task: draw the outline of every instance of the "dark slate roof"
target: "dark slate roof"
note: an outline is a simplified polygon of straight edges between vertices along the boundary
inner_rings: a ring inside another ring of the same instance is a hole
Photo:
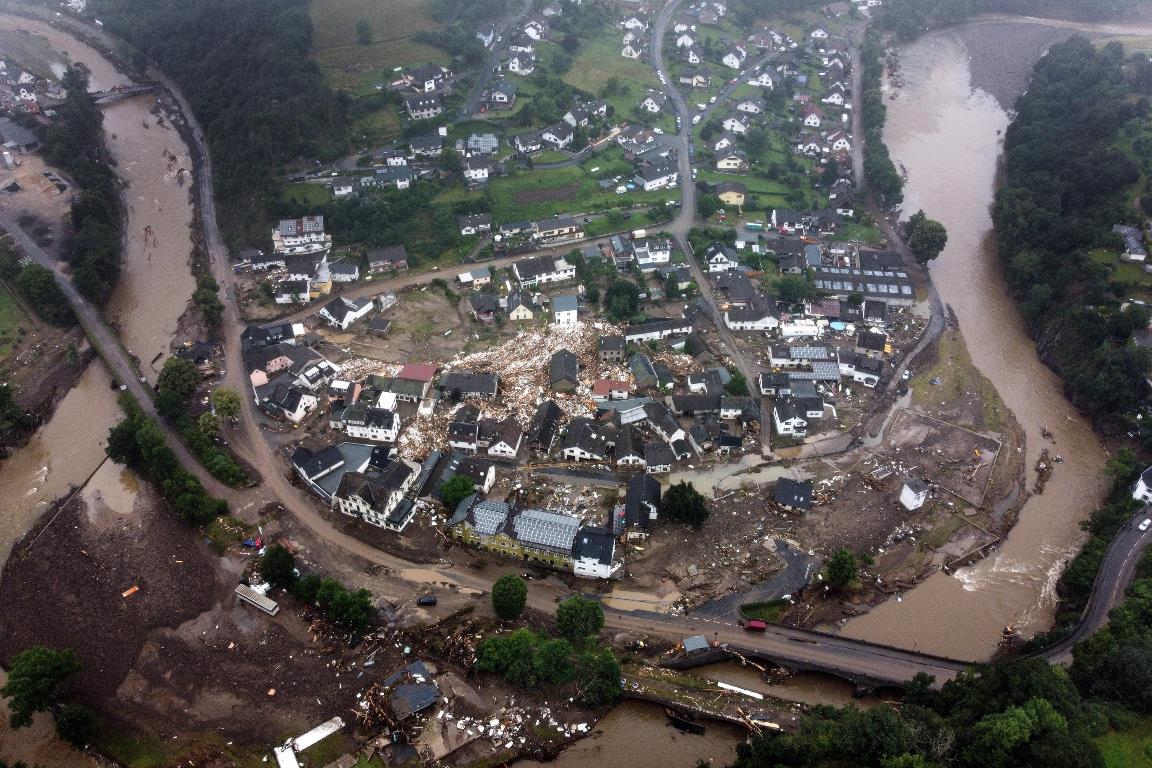
[[[546,400],[538,405],[528,431],[529,442],[534,445],[540,446],[546,449],[550,447],[554,440],[563,414],[558,405],[553,400]]]
[[[626,344],[624,337],[617,335],[612,335],[608,336],[601,336],[598,341],[598,351],[602,352],[609,351],[618,351],[623,352],[625,348]]]
[[[337,446],[330,446],[318,452],[314,452],[305,447],[297,448],[292,457],[292,464],[311,479],[334,469],[344,462],[344,457]]]
[[[721,396],[717,394],[681,394],[671,396],[673,411],[681,413],[695,413],[719,411],[721,407]]]
[[[645,444],[644,449],[644,454],[647,465],[651,467],[654,466],[671,465],[675,460],[675,456],[671,448],[666,443],[658,441],[654,441]]]
[[[549,366],[549,379],[552,384],[563,382],[570,382],[574,385],[578,383],[579,362],[575,355],[567,349],[561,349],[553,354]]]
[[[440,388],[447,392],[458,390],[464,395],[472,394],[495,395],[498,385],[498,378],[497,374],[476,373],[464,370],[456,370],[447,372],[440,377]]]
[[[887,338],[886,334],[869,331],[865,331],[858,334],[856,344],[857,348],[869,350],[870,351],[883,352],[887,342]]]
[[[793,418],[800,418],[807,421],[806,412],[802,405],[797,399],[790,396],[783,396],[776,399],[774,407],[776,414],[780,421],[787,421]]]
[[[648,509],[645,503],[650,503],[659,507],[662,489],[658,480],[650,474],[642,474],[631,477],[627,484],[625,500],[625,514],[624,521],[626,526],[635,526],[648,527],[650,522]]]
[[[572,553],[574,558],[582,558],[587,557],[592,558],[604,565],[611,565],[613,560],[615,540],[612,534],[604,528],[594,527],[584,527],[579,530],[573,543]]]
[[[899,253],[892,251],[874,251],[860,250],[859,257],[860,268],[864,270],[877,270],[881,271],[890,270],[898,270],[903,268],[903,261]]]
[[[393,690],[390,702],[393,713],[398,721],[403,720],[433,705],[439,697],[439,690],[434,683],[405,683],[397,686]]]
[[[774,500],[779,504],[786,506],[803,509],[811,508],[813,486],[811,481],[797,481],[787,477],[778,479],[774,494]]]

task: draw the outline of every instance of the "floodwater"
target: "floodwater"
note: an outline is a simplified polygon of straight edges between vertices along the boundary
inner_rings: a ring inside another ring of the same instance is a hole
[[[52,501],[67,494],[72,487],[82,485],[106,458],[104,452],[108,431],[119,417],[117,395],[103,366],[97,362],[88,366],[77,385],[62,401],[48,422],[35,434],[27,445],[0,464],[0,562],[6,561],[14,543],[24,536]]]
[[[1096,436],[1062,394],[1061,381],[1040,360],[1006,289],[994,249],[990,211],[1003,132],[1010,120],[1001,104],[983,89],[973,88],[964,28],[931,33],[900,51],[905,88],[889,105],[886,141],[894,160],[907,171],[905,212],[922,209],[947,227],[949,244],[930,269],[943,301],[954,309],[975,364],[990,380],[1027,434],[1027,484],[1031,488],[1036,460],[1045,443],[1039,435],[1042,425],[1051,429],[1065,462],[1058,466],[1043,495],[1030,497],[1002,547],[987,559],[952,576],[939,572],[898,601],[891,600],[845,626],[846,635],[971,660],[987,658],[996,648],[1003,627],[1013,625],[1025,633],[1042,630],[1050,623],[1056,599],[1053,589],[1062,568],[1084,540],[1079,524],[1102,499],[1104,453]]]
[[[116,102],[104,108],[105,139],[116,166],[116,174],[126,186],[124,197],[127,208],[126,237],[120,282],[106,310],[106,317],[115,323],[124,346],[139,358],[143,374],[154,381],[177,328],[177,320],[184,311],[195,287],[189,264],[192,247],[192,204],[189,196],[191,163],[186,145],[168,121],[151,114],[157,99],[147,95]],[[0,29],[23,29],[44,37],[60,56],[60,63],[81,62],[91,70],[90,90],[96,91],[130,83],[98,51],[45,23],[0,13]]]
[[[735,760],[736,745],[747,736],[743,728],[727,723],[707,721],[704,735],[684,734],[667,724],[663,708],[653,704],[635,701],[627,701],[617,706],[595,725],[592,734],[574,743],[548,764],[527,760],[516,761],[512,768],[543,768],[550,765],[559,768],[597,768],[626,764],[632,768],[694,768],[700,759],[717,766],[729,765]]]

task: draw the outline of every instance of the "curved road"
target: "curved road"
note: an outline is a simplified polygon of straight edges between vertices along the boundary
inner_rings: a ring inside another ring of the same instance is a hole
[[[745,633],[731,621],[703,616],[673,616],[643,612],[626,612],[608,608],[605,628],[646,634],[672,640],[697,632],[796,669],[816,669],[868,684],[901,683],[922,671],[942,681],[953,677],[969,663],[808,630],[774,627],[762,634]],[[173,446],[179,458],[214,492],[221,489],[225,498],[244,497],[246,505],[272,500],[279,502],[321,539],[368,562],[391,568],[395,577],[424,583],[434,579],[469,589],[487,590],[492,577],[448,568],[420,568],[338,531],[318,513],[314,501],[289,483],[284,466],[277,461],[258,430],[254,404],[245,396],[245,417],[234,445],[262,474],[266,485],[256,492],[223,488],[209,477],[178,440]],[[229,385],[247,393],[239,342],[242,325],[231,295],[235,291],[234,278],[217,225],[211,180],[211,164],[203,134],[181,92],[161,72],[154,75],[168,87],[183,111],[199,155],[196,171],[206,243],[213,270],[227,298],[224,323]],[[1152,532],[1140,532],[1134,524],[1143,513],[1118,534],[1107,553],[1082,621],[1071,637],[1041,655],[1055,662],[1066,662],[1073,644],[1103,625],[1110,609],[1119,601]],[[94,344],[116,374],[129,385],[147,412],[152,399],[136,377],[130,360],[97,311],[78,294],[55,264],[16,226],[0,217],[0,225],[6,226],[32,257],[53,269]],[[676,88],[667,88],[682,117],[680,164],[683,179],[691,179],[687,148],[691,132],[685,105]],[[695,188],[688,182],[682,186],[684,206],[675,222],[678,240],[685,246],[683,235],[692,224],[695,210]],[[673,0],[660,14],[652,46],[655,67],[667,77],[659,58],[664,29],[680,0]],[[549,612],[561,590],[534,581],[529,604]],[[693,256],[685,249],[703,291],[707,285]],[[85,27],[84,33],[101,35]]]

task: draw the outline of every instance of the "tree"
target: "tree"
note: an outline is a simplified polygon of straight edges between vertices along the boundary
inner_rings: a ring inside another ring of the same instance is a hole
[[[576,682],[580,700],[586,705],[596,707],[612,703],[619,699],[621,671],[620,665],[610,648],[603,648],[598,650],[589,650],[579,655],[577,663]]]
[[[524,580],[515,574],[505,574],[494,582],[491,595],[493,608],[498,617],[507,621],[515,620],[521,615],[526,605],[527,593],[527,586]]]
[[[639,296],[640,290],[637,285],[629,281],[617,279],[613,281],[604,295],[604,307],[609,317],[617,322],[632,318],[637,312],[639,308]]]
[[[197,418],[197,427],[205,436],[214,437],[218,435],[221,427],[220,418],[210,411],[205,411]]]
[[[211,402],[217,413],[224,419],[231,420],[239,415],[241,404],[240,396],[234,391],[227,388],[221,387],[214,390],[211,395]]]
[[[463,169],[463,160],[458,152],[451,148],[447,147],[442,150],[437,162],[439,168],[444,171],[450,173],[460,173]]]
[[[53,325],[64,326],[73,325],[75,319],[67,298],[57,283],[51,270],[36,264],[28,264],[20,273],[17,279],[17,289],[39,316]]]
[[[171,392],[182,399],[186,399],[195,392],[201,381],[200,373],[192,362],[178,357],[170,357],[165,362],[157,380],[158,390]]]
[[[568,32],[561,41],[561,47],[568,55],[574,55],[579,48],[580,44],[579,36],[572,32]]]
[[[585,598],[580,595],[574,595],[559,604],[556,614],[557,628],[561,635],[574,643],[580,643],[598,634],[604,623],[603,610],[599,602]]]
[[[737,371],[732,373],[730,381],[726,386],[728,393],[735,396],[748,396],[750,392],[749,386],[746,378],[741,372]]]
[[[710,218],[719,211],[721,206],[718,198],[710,194],[703,194],[698,196],[697,203],[697,209],[700,216],[706,219]]]
[[[295,556],[281,544],[275,544],[267,549],[260,562],[260,572],[265,581],[275,588],[289,589],[297,582]]]
[[[676,273],[670,272],[665,279],[664,290],[665,296],[670,299],[676,299],[681,297],[682,292],[680,287],[679,278]]]
[[[210,274],[205,274],[197,278],[197,287],[193,294],[193,302],[199,310],[209,328],[213,328],[218,324],[224,308],[218,297],[219,285]]]
[[[777,290],[778,298],[782,303],[793,304],[801,302],[807,297],[808,291],[808,284],[805,275],[787,274],[781,277],[777,284]]]
[[[827,568],[827,581],[835,589],[841,590],[845,588],[856,578],[857,568],[857,560],[852,551],[846,548],[841,548],[835,553],[828,563]]]
[[[475,489],[474,480],[464,475],[455,475],[441,487],[441,498],[448,510],[452,511],[466,498],[474,493]]]
[[[910,218],[907,224],[907,245],[919,263],[926,264],[937,257],[946,245],[948,237],[945,228],[940,222],[928,219],[924,211],[920,210]]]
[[[690,482],[680,481],[670,487],[661,500],[660,505],[660,516],[673,522],[680,522],[687,523],[697,530],[701,529],[709,514],[703,495],[698,492]]]
[[[84,705],[73,703],[66,703],[60,707],[55,716],[57,733],[65,741],[79,749],[85,748],[92,740],[96,733],[97,719],[95,713]]]
[[[369,21],[365,19],[361,19],[356,22],[355,29],[358,44],[364,46],[370,45],[373,41],[373,32],[372,27]]]
[[[537,681],[535,658],[535,651],[540,639],[529,629],[519,629],[509,633],[490,636],[482,642],[477,650],[476,667],[479,671],[500,674],[511,684],[524,688],[533,687]]]
[[[572,660],[573,648],[570,642],[564,639],[550,639],[542,642],[537,646],[533,661],[537,676],[543,684],[556,685],[562,685],[571,681],[575,671]]]
[[[0,690],[0,694],[8,698],[11,711],[10,725],[14,730],[31,724],[36,713],[48,710],[56,706],[60,699],[64,682],[80,670],[81,666],[74,652],[69,649],[59,651],[43,646],[33,646],[15,656],[12,662],[7,682]]]

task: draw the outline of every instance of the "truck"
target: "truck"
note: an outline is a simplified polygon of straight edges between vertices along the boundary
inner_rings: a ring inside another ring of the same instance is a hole
[[[745,229],[749,231],[762,231],[764,228],[764,224],[760,222],[747,222],[745,225]]]
[[[745,631],[754,632],[765,632],[767,628],[766,622],[759,620],[751,619],[744,622],[743,627]]]
[[[633,231],[631,235],[632,239],[644,239],[647,235],[646,229],[638,229]]]

